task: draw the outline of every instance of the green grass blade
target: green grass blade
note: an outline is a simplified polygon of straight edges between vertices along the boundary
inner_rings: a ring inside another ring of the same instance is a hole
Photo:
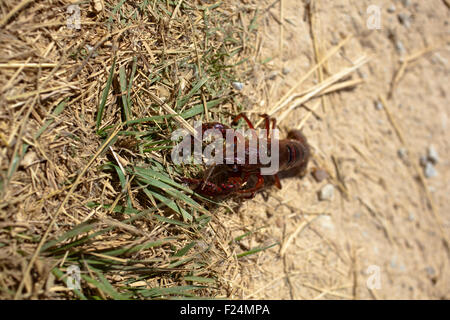
[[[97,129],[99,129],[102,119],[106,102],[109,92],[112,83],[114,72],[116,60],[115,56],[113,62],[113,63],[109,74],[105,88],[103,91],[102,98],[99,107],[97,115],[96,122]]]
[[[124,94],[127,92],[127,84],[125,68],[123,65],[119,68],[119,81],[120,83],[121,95],[123,110],[125,117],[125,121],[129,121],[130,119],[130,111],[128,103],[128,94]]]
[[[203,283],[215,283],[216,281],[216,280],[212,278],[208,278],[196,276],[185,276],[183,279],[186,281],[198,282]]]
[[[278,245],[278,243],[274,243],[274,244],[264,247],[260,248],[255,248],[245,252],[238,254],[237,253],[237,258],[241,258],[245,256],[251,255],[270,248],[276,246],[274,245]]]
[[[190,225],[180,221],[172,219],[162,216],[156,215],[156,214],[152,216],[157,219],[160,222],[169,224],[178,225],[182,227],[188,228],[191,227]]]
[[[88,232],[95,228],[98,225],[95,223],[90,223],[86,222],[80,224],[71,230],[65,233],[57,239],[49,241],[42,246],[41,252],[43,252],[52,247],[64,241],[64,240],[72,238]]]
[[[188,110],[181,113],[180,114],[181,118],[187,119],[203,113],[205,109],[203,105],[204,104],[197,104]],[[225,100],[225,98],[221,98],[219,99],[212,100],[208,102],[207,103],[207,109],[210,110],[219,105]]]
[[[128,298],[132,296],[130,295],[120,294],[116,291],[114,289],[104,277],[102,274],[101,282],[88,276],[82,274],[81,277],[84,280],[97,288],[114,299],[117,300],[123,300]],[[99,275],[98,271],[97,274]]]
[[[186,254],[191,248],[195,246],[196,242],[194,241],[190,243],[178,251],[174,254],[174,257],[180,257]]]
[[[177,107],[180,108],[184,106],[189,100],[192,96],[196,94],[204,84],[208,81],[208,77],[204,77],[204,78],[198,81],[190,91],[187,95],[177,101]]]
[[[173,117],[177,115],[170,114],[166,114],[168,115],[161,115],[143,118],[130,120],[125,123],[125,125],[139,124],[149,122],[160,120],[161,120]]]
[[[112,256],[119,256],[119,255],[135,253],[150,248],[161,246],[174,240],[176,238],[169,238],[165,239],[162,239],[157,241],[144,243],[130,248],[121,248],[108,251],[104,252],[101,252],[102,254]]]
[[[57,117],[64,109],[66,105],[66,103],[68,99],[65,99],[59,103],[53,111],[51,115],[53,117]],[[52,122],[53,124],[54,118],[47,120],[44,124],[37,132],[34,136],[35,139],[38,139],[43,132],[49,127]]]
[[[125,176],[119,166],[112,164],[112,165],[116,171],[117,175],[118,175],[122,190],[123,191],[125,191],[127,186],[127,180]]]
[[[135,57],[133,57],[132,71],[131,72],[130,79],[128,84],[127,95],[127,104],[131,109],[131,100],[130,96],[131,96],[132,87],[136,70],[137,66],[137,58]]]
[[[177,187],[191,194],[194,193],[190,189],[182,185],[177,183],[169,178],[169,177],[157,172],[153,171],[150,169],[144,169],[135,167],[135,173],[139,176],[139,180],[145,183],[153,186],[162,190],[168,194],[174,197],[179,199],[192,207],[197,210],[204,213],[210,213],[194,200],[180,191],[173,187]]]
[[[149,168],[134,167],[134,173],[143,178],[143,179],[150,178],[158,180],[177,188],[192,194],[193,192],[192,190],[185,186],[176,182],[170,178],[170,176],[161,172],[158,172],[153,170]]]
[[[107,293],[109,295],[116,300],[124,300],[129,299],[132,295],[131,293],[125,294],[127,293],[121,293],[117,292],[114,288],[101,272],[97,271],[96,273],[100,280],[103,286],[103,291]]]
[[[192,220],[192,216],[186,211],[182,208],[177,205],[174,201],[160,194],[145,188],[144,191],[148,196],[151,195],[155,198],[163,203],[168,207],[174,211],[182,216],[185,220],[190,221]]]
[[[186,291],[190,291],[198,289],[207,288],[204,286],[191,285],[187,285],[185,286],[178,286],[167,288],[154,288],[146,290],[138,290],[136,291],[144,297],[150,297],[152,298],[168,296],[174,295],[178,295],[185,296],[185,295],[192,296],[192,294]]]

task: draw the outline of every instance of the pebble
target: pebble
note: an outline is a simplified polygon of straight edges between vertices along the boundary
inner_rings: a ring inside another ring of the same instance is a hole
[[[322,216],[320,219],[321,226],[324,228],[330,230],[328,231],[333,231],[335,229],[334,225],[330,216]]]
[[[278,71],[275,70],[275,71],[270,72],[266,78],[266,79],[271,80],[277,79],[276,78],[278,75]]]
[[[86,43],[85,47],[87,50],[90,55],[94,49],[94,47],[87,44]],[[92,57],[96,57],[98,55],[97,52],[94,52],[92,55]]]
[[[391,13],[395,12],[396,8],[394,4],[393,4],[386,10],[390,13]]]
[[[328,174],[325,170],[321,169],[316,169],[312,171],[312,174],[314,178],[317,182],[320,182],[328,178]]]
[[[399,40],[395,41],[395,43],[396,49],[400,55],[404,55],[406,51],[404,46],[402,42]]]
[[[397,266],[397,256],[393,256],[391,259],[390,264],[391,268],[396,268]]]
[[[428,160],[426,156],[422,155],[421,157],[420,155],[419,162],[422,167],[425,167],[428,162]]]
[[[353,218],[355,219],[359,219],[361,217],[361,213],[359,212],[357,212],[353,214]]]
[[[407,7],[410,6],[411,2],[410,0],[403,0],[401,1],[403,5],[403,6]]]
[[[244,85],[243,83],[239,82],[232,82],[233,89],[234,87],[235,89],[240,91],[241,90],[243,89]]]
[[[427,162],[424,169],[424,173],[427,179],[428,178],[436,177],[438,174],[436,170],[431,162]]]
[[[95,0],[93,1],[94,3],[94,8],[97,13],[101,12],[102,10],[103,12],[104,6],[103,1],[99,0]]]
[[[32,164],[36,162],[37,158],[37,156],[35,152],[34,151],[30,151],[26,153],[26,154],[23,158],[20,163],[20,166],[24,168],[25,169],[32,165]]]
[[[437,152],[434,146],[432,145],[431,144],[428,148],[427,159],[434,164],[435,164],[439,161],[439,157]]]
[[[410,19],[411,17],[409,15],[402,13],[401,13],[397,15],[399,22],[407,28],[409,28],[411,24]]]
[[[286,75],[290,73],[291,71],[291,69],[287,67],[283,67],[282,70],[283,75]]]
[[[449,65],[448,64],[448,60],[444,58],[438,53],[434,53],[434,54],[431,59],[432,59],[433,63],[440,63],[445,66]]]
[[[375,104],[375,108],[378,110],[382,110],[383,108],[383,104],[379,101],[378,100]]]
[[[334,186],[331,184],[327,184],[320,190],[319,195],[319,200],[322,201],[326,200],[330,200],[333,198],[334,194]]]
[[[407,150],[404,148],[399,148],[397,152],[399,157],[402,159],[406,159],[407,155]]]
[[[429,266],[427,268],[426,266],[426,271],[428,275],[432,276],[435,275],[436,272],[435,271],[433,267]]]

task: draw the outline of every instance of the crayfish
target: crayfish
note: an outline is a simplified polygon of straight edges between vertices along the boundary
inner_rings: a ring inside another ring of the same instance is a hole
[[[262,164],[258,155],[259,151],[260,145],[251,145],[248,140],[238,133],[234,139],[233,152],[232,159],[225,164],[221,164],[213,166],[208,177],[202,179],[188,178],[182,178],[182,181],[186,183],[197,193],[204,196],[213,197],[225,197],[231,195],[240,195],[249,197],[253,197],[257,191],[261,190],[268,181],[272,180],[276,187],[281,189],[280,176],[284,174],[291,175],[305,172],[310,155],[310,149],[306,139],[302,132],[298,130],[289,131],[286,139],[278,140],[278,158],[278,170],[269,175],[261,175],[261,169],[268,167],[268,164]],[[276,120],[270,117],[266,114],[260,115],[265,119],[266,139],[267,146],[270,151],[274,139],[273,134],[276,127]],[[203,133],[210,129],[218,130],[225,139],[227,130],[233,130],[227,125],[217,122],[203,123],[200,129]],[[244,140],[244,157],[245,161],[238,161],[236,144],[237,140]],[[242,113],[232,120],[232,125],[236,125],[241,118],[244,119],[250,129],[254,131],[254,127],[251,121]],[[252,154],[256,156],[256,163],[252,164],[248,161]],[[254,181],[254,185],[248,188],[249,181]],[[227,145],[224,149],[231,146]]]

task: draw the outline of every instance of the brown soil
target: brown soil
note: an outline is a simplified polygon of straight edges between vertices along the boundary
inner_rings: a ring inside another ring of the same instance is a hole
[[[283,190],[271,189],[268,195],[260,194],[239,209],[239,218],[233,218],[229,224],[257,231],[245,244],[250,248],[277,243],[281,244],[259,253],[257,257],[249,257],[242,272],[234,276],[235,298],[288,299],[326,298],[397,299],[450,299],[450,278],[448,240],[450,221],[450,209],[448,198],[450,187],[448,120],[450,114],[447,91],[450,79],[448,62],[450,58],[448,25],[449,9],[444,1],[378,1],[381,11],[381,29],[369,30],[366,25],[368,7],[373,1],[314,1],[312,31],[306,4],[295,0],[284,0],[283,5],[283,48],[280,56],[280,8],[278,3],[260,21],[261,48],[257,61],[276,57],[258,70],[244,94],[255,104],[248,112],[269,112],[275,103],[332,47],[349,34],[355,35],[341,52],[327,62],[323,75],[324,79],[348,66],[364,53],[371,56],[371,61],[356,72],[365,82],[353,90],[329,95],[323,99],[314,116],[306,122],[303,130],[316,154],[308,167],[326,169],[333,178],[317,183],[309,173],[304,179],[292,178],[282,180]],[[438,176],[425,179],[418,160],[431,144],[439,153],[439,161],[435,166]],[[298,106],[280,124],[281,129],[296,127],[307,111]],[[417,53],[417,58],[409,63],[390,96],[393,80],[400,68],[402,60]],[[318,192],[327,183],[335,184],[334,198],[319,202]],[[370,266],[380,267],[380,287],[369,289],[372,272]],[[301,92],[315,83],[311,79],[294,92]],[[312,32],[318,47],[319,59],[314,54]],[[386,101],[386,106],[379,108],[380,97]],[[345,187],[337,189],[337,181]],[[315,102],[305,104],[313,108]],[[400,156],[404,149],[408,154]],[[311,78],[319,79],[316,73]]]

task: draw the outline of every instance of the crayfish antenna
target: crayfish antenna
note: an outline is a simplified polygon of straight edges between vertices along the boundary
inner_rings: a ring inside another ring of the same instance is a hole
[[[205,187],[215,167],[214,165],[213,165],[208,168],[206,177],[203,182],[202,185],[201,189],[202,191]]]

